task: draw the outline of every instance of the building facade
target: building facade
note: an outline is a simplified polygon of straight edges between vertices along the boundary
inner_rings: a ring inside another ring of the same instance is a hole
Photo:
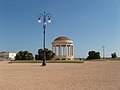
[[[10,60],[8,59],[12,60],[15,60],[16,53],[4,52],[0,52],[0,60]]]

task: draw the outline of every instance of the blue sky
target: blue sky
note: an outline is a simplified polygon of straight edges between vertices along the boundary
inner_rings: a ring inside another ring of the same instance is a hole
[[[104,44],[105,48],[105,56],[107,57],[111,56],[111,52],[116,52],[118,57],[119,56],[120,56],[120,25],[120,0],[0,0],[0,51],[19,52],[17,51],[23,50],[27,50],[35,54],[35,52],[36,54],[38,49],[43,47],[43,31],[42,24],[38,24],[37,21],[37,15],[38,13],[42,13],[45,11],[52,14],[52,23],[47,25],[46,38],[46,47],[50,49],[51,49],[51,42],[56,38],[60,36],[66,36],[73,40],[74,42],[75,56],[78,57],[87,57],[87,55],[88,51],[92,50],[99,51],[102,57],[102,47]]]

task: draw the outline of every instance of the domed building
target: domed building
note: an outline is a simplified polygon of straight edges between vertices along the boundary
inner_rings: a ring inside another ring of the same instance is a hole
[[[57,37],[52,43],[52,50],[55,54],[55,58],[53,59],[58,60],[74,60],[74,54],[73,41],[67,37],[63,36],[59,36],[61,37]]]

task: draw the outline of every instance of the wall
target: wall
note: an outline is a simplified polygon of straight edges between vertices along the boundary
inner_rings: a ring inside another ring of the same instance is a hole
[[[15,60],[16,53],[9,53],[9,59],[14,60]]]

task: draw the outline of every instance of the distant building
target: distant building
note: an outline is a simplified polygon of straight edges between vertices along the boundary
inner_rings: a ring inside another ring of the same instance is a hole
[[[57,38],[52,42],[52,50],[55,54],[55,58],[53,59],[66,60],[74,60],[74,54],[73,41],[67,37],[63,36],[61,36]]]
[[[16,53],[6,52],[0,52],[0,60],[10,60],[8,59],[12,60],[15,60]]]

